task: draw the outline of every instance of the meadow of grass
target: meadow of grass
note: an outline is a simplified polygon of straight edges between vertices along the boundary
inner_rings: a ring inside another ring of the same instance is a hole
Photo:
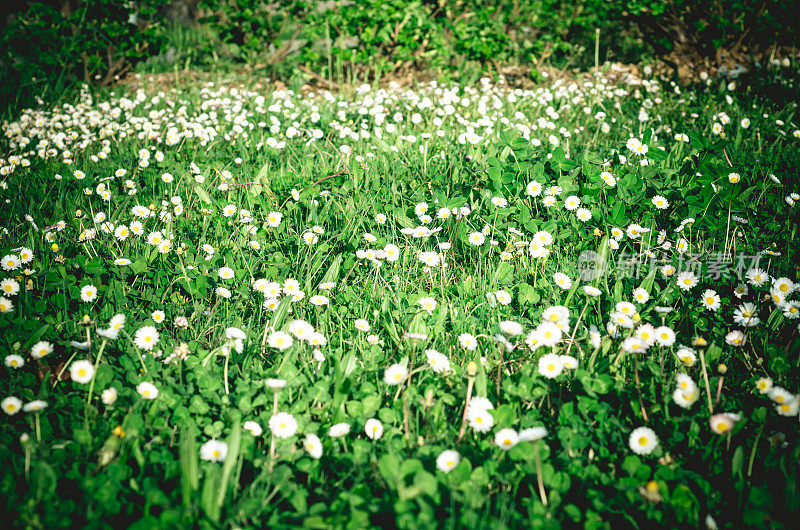
[[[0,450],[2,519],[13,527],[404,527],[787,527],[800,506],[798,427],[797,174],[800,133],[795,104],[758,100],[735,81],[717,78],[688,88],[647,76],[611,83],[598,74],[521,91],[485,78],[474,86],[443,84],[308,93],[206,84],[181,90],[84,91],[74,103],[25,110],[2,123],[0,333],[4,354]],[[775,79],[797,79],[796,64],[772,65]]]

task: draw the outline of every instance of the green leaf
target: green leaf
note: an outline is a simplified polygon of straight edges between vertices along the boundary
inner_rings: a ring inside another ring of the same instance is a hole
[[[193,188],[196,193],[201,200],[208,205],[212,205],[212,200],[208,193],[202,188],[199,186],[194,186]]]
[[[240,419],[236,418],[231,427],[231,432],[228,438],[227,443],[228,449],[226,458],[223,464],[222,475],[217,495],[216,503],[218,514],[225,502],[228,487],[228,483],[239,456],[241,443],[242,429]]]
[[[179,458],[181,470],[181,488],[183,504],[187,507],[191,507],[193,497],[199,486],[199,479],[198,462],[199,456],[195,434],[196,428],[193,420],[188,420],[181,428],[180,432],[179,451]]]
[[[259,183],[254,185],[248,186],[248,192],[256,197],[265,189],[270,190],[269,170],[271,165],[271,161],[267,161],[260,169],[259,171],[253,179],[254,182]]]
[[[744,461],[744,452],[742,446],[738,446],[734,452],[731,463],[732,475],[735,478],[741,478]]]

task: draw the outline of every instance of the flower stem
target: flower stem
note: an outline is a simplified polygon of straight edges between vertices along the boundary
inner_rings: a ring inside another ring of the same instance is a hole
[[[408,417],[408,410],[406,394],[405,390],[402,394],[403,419],[403,421],[407,446],[411,447],[410,446],[410,433]]]
[[[109,339],[104,339],[101,345],[96,358],[94,365],[94,369],[92,377],[89,388],[87,399],[87,406],[91,405],[91,400],[93,393],[94,388],[97,375],[97,369],[105,347]]]
[[[756,452],[760,438],[763,432],[764,428],[764,424],[762,424],[755,439],[748,464],[747,475],[749,477],[751,476]]]
[[[718,383],[716,396],[714,402],[715,405],[718,405],[721,397],[721,393],[724,380],[724,376],[720,376]]]
[[[275,459],[276,441],[274,431],[271,436],[269,466],[269,472],[271,473],[274,467]],[[277,414],[278,408],[278,400],[279,392],[276,388],[274,393],[273,408],[273,416]]]
[[[704,349],[700,349],[699,352],[701,363],[702,372],[705,385],[709,411],[710,414],[713,414],[713,406],[710,386],[707,369],[704,354]]]
[[[224,382],[225,394],[227,395],[229,394],[228,375],[229,361],[231,353],[230,351],[225,357],[224,368]]]
[[[53,384],[53,388],[55,388],[58,383],[69,365],[74,358],[77,354],[77,351],[74,351],[73,353],[62,367],[61,369],[56,376],[56,380]]]
[[[638,352],[633,352],[634,358],[634,366],[635,380],[638,398],[639,403],[640,407],[643,417],[645,423],[649,422],[648,421],[648,417],[644,406],[642,397],[641,392],[641,387],[639,375],[638,364]]]
[[[536,468],[538,489],[543,505],[547,506],[548,503],[546,493],[544,487],[542,475],[542,469],[540,451],[538,440],[535,444],[535,464]]]
[[[574,342],[574,339],[583,316],[590,302],[588,298],[578,318],[569,341],[568,347],[565,355],[569,355],[569,353]]]
[[[472,392],[474,384],[474,378],[470,377],[468,380],[468,385],[465,403],[464,409],[462,417],[462,421],[459,433],[457,440],[459,442],[461,441],[465,433],[467,418],[467,413]]]

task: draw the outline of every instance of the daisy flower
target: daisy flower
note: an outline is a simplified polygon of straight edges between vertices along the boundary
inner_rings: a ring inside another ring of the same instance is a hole
[[[394,364],[385,370],[384,377],[384,382],[388,385],[393,386],[398,385],[404,382],[409,373],[408,368],[403,365],[399,364]]]
[[[31,351],[31,356],[35,359],[39,359],[43,358],[52,353],[54,349],[53,345],[49,342],[45,341],[40,341],[32,346]]]
[[[672,329],[666,326],[660,326],[655,329],[655,335],[656,341],[660,346],[664,347],[668,347],[673,345],[676,339],[676,335]]]
[[[203,444],[200,449],[200,456],[202,460],[214,462],[224,462],[227,455],[228,447],[224,441],[216,440],[209,440]]]
[[[18,256],[13,254],[3,256],[0,260],[0,266],[3,270],[8,271],[12,271],[17,269],[21,266],[22,262]]]
[[[159,334],[155,327],[151,326],[143,326],[136,331],[134,337],[134,343],[136,347],[148,351],[152,351],[154,347],[159,341]]]
[[[567,275],[560,272],[554,274],[553,278],[555,282],[561,289],[566,290],[570,289],[572,285],[572,281]]]
[[[524,332],[522,325],[518,323],[513,321],[506,320],[500,322],[499,326],[502,332],[509,336],[515,336],[522,335]]]
[[[539,324],[536,329],[537,334],[542,345],[547,346],[554,346],[561,341],[563,334],[561,328],[555,323],[551,321],[544,321]]]
[[[113,405],[117,401],[118,397],[118,391],[113,387],[104,390],[101,394],[101,399],[104,405],[109,406]]]
[[[557,377],[564,369],[564,363],[560,356],[555,354],[547,354],[539,359],[538,368],[539,374],[549,379]]]
[[[752,303],[748,302],[741,305],[735,310],[734,309],[733,319],[736,324],[747,327],[753,327],[759,324],[760,320],[757,315],[757,307]]]
[[[494,424],[494,419],[488,410],[472,407],[471,404],[467,411],[467,417],[471,428],[477,432],[484,433],[490,431]]]
[[[699,391],[697,387],[685,390],[677,387],[673,393],[673,401],[682,408],[687,409],[691,408],[697,401],[699,396]]]
[[[795,398],[787,402],[776,406],[776,411],[779,415],[787,417],[797,416],[800,411],[800,399],[793,397]]]
[[[321,441],[317,435],[312,433],[310,433],[305,436],[303,443],[304,448],[312,458],[319,459],[322,455],[322,450],[323,450]]]
[[[452,471],[457,466],[461,459],[460,454],[454,450],[445,450],[440,453],[436,460],[437,469],[445,473]]]
[[[271,348],[275,348],[279,350],[284,351],[292,346],[294,342],[292,336],[285,332],[281,331],[273,331],[269,336],[267,342]]]
[[[450,363],[447,356],[433,349],[428,349],[424,351],[428,362],[434,372],[440,374],[449,372],[450,368]]]
[[[18,369],[23,367],[25,363],[23,358],[19,355],[15,354],[11,354],[7,356],[6,355],[4,363],[5,362],[6,367]]]
[[[744,333],[739,330],[734,330],[726,334],[725,340],[728,345],[740,347],[745,344],[746,340]]]
[[[383,433],[383,427],[382,423],[378,420],[374,418],[371,418],[366,421],[365,426],[365,432],[368,437],[373,440],[377,440],[381,438]]]
[[[794,291],[795,287],[794,283],[788,278],[784,277],[781,277],[774,280],[772,286],[772,290],[780,292],[784,295],[787,295]]]
[[[716,311],[720,308],[721,304],[720,298],[718,294],[714,290],[708,289],[703,293],[702,298],[702,304],[705,308],[709,310]]]
[[[296,420],[291,413],[280,412],[270,417],[268,424],[270,429],[274,436],[284,439],[292,436],[296,433],[298,425]]]
[[[429,313],[429,314],[436,309],[437,303],[435,299],[431,297],[423,297],[418,300],[419,305],[421,306],[423,310]]]
[[[720,413],[712,416],[709,420],[710,428],[717,434],[725,434],[731,431],[736,422],[739,418],[738,415],[727,413]]]
[[[97,290],[95,286],[91,285],[86,285],[81,289],[80,296],[82,301],[88,303],[94,301],[97,297]]]
[[[149,400],[153,400],[157,398],[159,393],[158,389],[150,382],[142,382],[137,385],[136,389],[140,396],[145,399]]]
[[[572,370],[577,369],[579,365],[578,360],[574,357],[570,355],[560,355],[559,357],[562,363],[564,368]]]
[[[526,192],[529,196],[533,197],[537,197],[542,194],[543,188],[542,184],[536,181],[530,181],[526,187]]]
[[[349,433],[351,428],[349,423],[338,423],[330,427],[328,434],[330,437],[337,438],[345,436]]]
[[[649,293],[644,289],[640,287],[634,290],[632,294],[637,303],[641,304],[645,304],[649,301],[650,297]]]
[[[329,305],[329,300],[326,296],[320,295],[315,295],[311,297],[310,297],[309,301],[314,305],[320,307]]]
[[[486,238],[483,233],[479,232],[472,232],[468,237],[468,242],[475,246],[480,246],[484,244]]]
[[[685,367],[690,367],[694,366],[697,357],[695,352],[691,348],[685,347],[681,347],[676,354],[678,358],[682,363]]]
[[[746,272],[745,276],[749,283],[754,286],[758,287],[762,285],[769,280],[769,275],[763,269],[757,268],[751,268]]]
[[[79,360],[73,362],[70,367],[70,375],[72,380],[77,383],[84,384],[88,383],[91,381],[94,374],[94,368],[91,362],[87,360]]]
[[[40,412],[47,408],[49,404],[45,401],[40,399],[35,399],[32,401],[28,401],[22,409],[26,412]]]
[[[0,293],[7,296],[14,296],[18,294],[20,289],[20,286],[18,282],[12,278],[7,278],[0,281]]]
[[[576,216],[580,221],[585,222],[583,223],[590,221],[592,217],[591,211],[589,209],[585,208],[579,208],[576,212]]]
[[[3,399],[0,403],[0,407],[7,415],[11,416],[17,414],[21,410],[23,405],[22,401],[18,398],[14,396],[10,396]]]
[[[468,350],[472,351],[476,351],[478,345],[476,337],[469,333],[463,333],[458,336],[459,343],[462,347]]]
[[[504,290],[499,290],[494,292],[495,298],[499,304],[504,306],[510,304],[512,300],[511,294]]]
[[[756,387],[760,394],[768,394],[773,387],[773,383],[772,378],[764,377],[759,379],[756,383]]]
[[[14,304],[10,299],[0,295],[0,313],[9,313],[13,310]]]
[[[621,348],[625,351],[631,353],[635,353],[645,351],[647,348],[647,343],[639,337],[627,337],[621,344]]]
[[[575,210],[579,207],[581,203],[580,199],[577,196],[573,195],[566,198],[564,202],[564,206],[566,210],[571,211]]]
[[[698,278],[694,273],[690,272],[683,272],[677,275],[676,282],[679,288],[685,291],[687,291],[696,286],[698,282]]]
[[[592,297],[596,297],[603,293],[602,292],[599,288],[593,286],[587,285],[586,285],[582,287],[583,291],[586,295]]]
[[[506,451],[507,451],[514,447],[519,441],[518,433],[513,429],[509,428],[505,428],[498,431],[495,435],[494,441],[497,446]]]
[[[658,209],[666,209],[669,205],[669,203],[663,196],[659,195],[655,195],[651,200],[652,204]]]
[[[647,427],[639,427],[631,432],[629,439],[629,448],[635,453],[641,455],[647,455],[651,453],[658,444],[658,439],[654,431]]]

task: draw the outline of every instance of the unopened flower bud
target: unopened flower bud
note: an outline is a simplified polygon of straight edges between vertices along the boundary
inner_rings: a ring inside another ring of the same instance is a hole
[[[475,377],[477,374],[478,368],[477,364],[473,361],[467,365],[466,372],[468,377]]]

